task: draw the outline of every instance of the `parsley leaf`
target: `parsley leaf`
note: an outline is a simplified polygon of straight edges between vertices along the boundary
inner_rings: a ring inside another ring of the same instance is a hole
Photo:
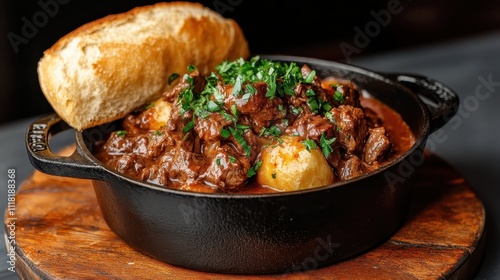
[[[251,177],[255,175],[256,175],[256,170],[257,172],[260,168],[262,164],[261,160],[260,162],[259,160],[254,166],[250,167],[250,168],[247,173],[247,177]]]
[[[304,80],[304,82],[310,84],[308,83],[312,83],[316,75],[316,71],[314,70],[312,70],[306,77]]]
[[[213,101],[211,100],[209,101],[208,102],[207,107],[208,111],[212,112],[216,112],[220,110],[219,106]]]
[[[242,131],[238,129],[235,129],[231,127],[229,127],[229,129],[231,133],[237,142],[240,144],[244,151],[246,157],[250,157],[251,149],[252,149],[250,145],[249,146],[242,134]]]
[[[180,76],[178,73],[173,73],[169,76],[168,83],[169,85]]]
[[[261,136],[276,136],[274,137],[280,136],[282,132],[281,131],[277,126],[274,125],[268,128],[264,127],[259,134],[259,138]]]
[[[310,153],[311,149],[312,150],[317,148],[316,142],[315,141],[310,139],[305,139],[307,140],[302,141],[302,143]]]
[[[320,145],[322,149],[322,153],[324,154],[325,158],[328,158],[329,156],[333,151],[333,149],[331,145],[332,144],[336,141],[336,138],[334,137],[330,138],[332,139],[327,139],[325,135],[325,133],[324,132],[321,136],[320,141]]]
[[[193,65],[189,64],[191,65],[188,65],[187,70],[188,73],[190,73],[196,70],[197,68]]]
[[[251,95],[253,95],[257,93],[257,89],[251,84],[247,84],[245,87],[245,93]]]
[[[336,122],[334,118],[332,113],[331,112],[327,112],[326,111],[325,116],[331,123],[335,124]]]
[[[191,120],[191,121],[187,123],[183,129],[182,128],[183,133],[186,133],[190,131],[194,128],[195,125],[194,120]]]
[[[334,94],[334,100],[335,100],[340,103],[344,103],[345,99],[343,94],[340,91],[336,90]]]
[[[230,136],[230,131],[224,128],[222,128],[221,133],[221,137],[224,138],[229,138]]]
[[[120,137],[124,137],[129,133],[125,130],[118,130],[117,132],[116,130],[116,135]]]
[[[235,82],[233,86],[232,95],[237,96],[240,94],[242,87],[242,81],[243,83],[241,76],[238,75]]]
[[[345,101],[345,97],[342,92],[339,91],[339,87],[341,90],[343,87],[343,85],[333,84],[331,86],[334,90],[335,88],[334,97],[333,95],[334,100],[335,100],[340,103],[344,103]]]

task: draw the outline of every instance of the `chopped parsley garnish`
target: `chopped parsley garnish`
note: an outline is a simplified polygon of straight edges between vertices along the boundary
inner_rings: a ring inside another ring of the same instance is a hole
[[[232,94],[235,96],[238,96],[240,94],[242,87],[242,79],[240,75],[238,75],[233,86]]]
[[[241,113],[235,103],[228,105],[228,99],[232,96],[227,96],[228,92],[221,92],[221,86],[232,86],[229,93],[245,102],[249,102],[251,97],[256,94],[262,88],[257,89],[257,83],[266,83],[265,96],[270,99],[282,98],[288,95],[294,95],[298,84],[312,84],[316,76],[316,71],[312,71],[304,77],[299,66],[295,63],[273,62],[256,56],[247,61],[241,58],[233,61],[225,61],[216,66],[216,71],[205,77],[206,84],[201,92],[197,92],[194,78],[197,73],[191,74],[197,69],[192,65],[188,66],[187,73],[182,77],[188,84],[186,88],[179,93],[177,104],[180,108],[179,113],[183,114],[189,112],[193,112],[193,119],[186,124],[182,131],[187,133],[194,129],[196,118],[206,118],[215,113],[221,114],[224,119],[230,123],[222,128],[220,134],[222,139],[228,139],[232,136],[241,147],[245,156],[250,157],[252,149],[243,136],[245,132],[250,126],[239,123]],[[314,114],[324,114],[327,119],[334,121],[330,111],[332,106],[322,94],[321,89],[317,89],[312,85],[303,85],[308,88],[305,93],[307,100],[305,100]],[[259,136],[273,137],[279,142],[279,138],[283,133],[277,125],[271,125],[261,129]],[[303,108],[292,106],[285,108],[279,99],[278,106],[280,114],[284,117],[284,127],[288,126],[286,115],[290,112],[297,115],[302,113]],[[320,144],[323,152],[326,156],[332,153],[330,144],[336,139],[327,139],[323,137]],[[314,140],[308,139],[302,142],[309,151],[318,147]],[[334,99],[338,101],[344,97],[341,92],[337,90],[339,86],[337,85]],[[179,77],[172,74],[169,79],[175,79]]]
[[[261,136],[276,136],[274,137],[280,136],[282,132],[281,131],[277,126],[274,125],[269,127],[268,128],[264,127],[259,134],[259,138]]]
[[[184,81],[185,80],[192,86],[194,85],[194,81],[193,77],[189,76],[191,75],[185,74],[183,77]]]
[[[169,76],[168,83],[169,85],[180,76],[178,73],[173,73]]]
[[[320,107],[316,98],[309,98],[308,101],[308,103],[312,112],[317,113],[319,112]]]
[[[259,169],[261,167],[262,163],[261,161],[257,161],[254,166],[250,167],[250,168],[247,173],[247,177],[251,177],[255,175],[256,175],[256,173]]]
[[[248,171],[247,173],[247,177],[249,178],[255,175],[256,175],[256,171],[255,170],[252,166]]]
[[[310,153],[311,149],[312,150],[317,148],[316,142],[315,141],[310,139],[305,139],[307,140],[302,141],[302,143]]]
[[[312,83],[316,74],[316,71],[314,70],[312,70],[307,76],[304,81],[306,83]]]
[[[241,146],[243,149],[245,153],[245,156],[249,157],[251,152],[251,146],[247,143],[242,134],[242,130],[229,127],[229,129],[231,133],[235,139]]]
[[[191,65],[188,65],[187,69],[188,73],[190,73],[198,69],[193,65],[189,64]]]
[[[331,112],[327,112],[326,111],[325,116],[331,123],[335,124],[336,122],[334,118],[332,113]]]
[[[230,163],[232,163],[236,162],[236,158],[234,156],[230,155],[228,155],[228,157],[230,161]]]
[[[237,108],[235,104],[232,104],[231,107],[231,113],[235,116],[239,116],[239,110],[238,112]]]
[[[117,132],[116,130],[116,135],[120,137],[124,137],[126,136],[128,132],[125,130],[118,130]]]
[[[322,149],[323,155],[324,153],[325,158],[328,158],[331,153],[333,152],[333,147],[330,145],[333,144],[336,140],[335,136],[330,139],[327,139],[325,135],[325,133],[324,132],[321,136],[320,141],[320,145]]]
[[[303,109],[300,107],[292,107],[291,111],[295,114],[297,115],[301,113]]]
[[[227,60],[215,67],[225,84],[233,84],[233,94],[236,95],[240,93],[242,86],[259,82],[265,82],[267,85],[267,90],[265,96],[271,99],[275,96],[293,95],[295,86],[299,83],[311,83],[316,75],[314,70],[305,78],[302,76],[300,67],[295,62],[287,63],[270,61],[265,59],[261,59],[257,56],[253,56],[250,60],[246,61],[241,58],[233,61]]]
[[[338,88],[342,88],[343,86],[344,85],[340,85],[334,84],[335,85],[331,85],[335,90],[333,99],[340,103],[344,103],[345,102],[345,98],[342,92],[339,91]]]
[[[221,133],[221,137],[224,138],[229,138],[230,136],[230,131],[224,128],[222,128]]]
[[[192,120],[186,124],[182,131],[184,132],[182,133],[186,133],[192,130],[193,129],[195,125],[194,120]]]
[[[318,114],[328,112],[332,107],[330,103],[326,100],[324,100],[318,96],[316,92],[312,89],[308,89],[305,94],[308,99],[307,101],[312,112]]]
[[[257,89],[251,84],[247,84],[245,87],[245,94],[253,95],[257,93]]]
[[[209,101],[208,102],[207,107],[208,111],[212,112],[216,112],[220,110],[219,106],[213,101],[211,100]]]
[[[154,136],[159,136],[163,134],[163,132],[159,130],[155,131],[151,134]]]

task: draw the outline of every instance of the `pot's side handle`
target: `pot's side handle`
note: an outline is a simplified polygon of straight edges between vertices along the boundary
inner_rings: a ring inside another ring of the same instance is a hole
[[[418,95],[424,102],[427,106],[431,114],[430,127],[432,132],[438,129],[448,122],[456,113],[459,107],[459,97],[454,91],[440,82],[420,75],[396,73],[398,74],[391,73],[393,74],[385,74],[386,77],[403,85]]]
[[[32,165],[38,170],[47,174],[69,177],[88,179],[102,179],[102,169],[97,165],[85,157],[79,146],[77,148],[72,155],[66,157],[58,155],[52,152],[49,146],[49,139],[51,136],[68,129],[72,129],[56,114],[53,114],[41,117],[31,123],[27,130],[25,138],[29,159]]]

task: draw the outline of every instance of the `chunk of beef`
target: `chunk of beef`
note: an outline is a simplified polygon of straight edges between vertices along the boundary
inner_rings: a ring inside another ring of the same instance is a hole
[[[362,174],[363,174],[363,166],[361,160],[356,156],[354,155],[347,159],[348,160],[341,161],[337,170],[338,171],[338,175],[340,180],[348,180],[348,179],[356,177]]]
[[[285,98],[289,104],[296,108],[301,108],[302,112],[306,114],[313,113],[319,113],[318,109],[314,110],[311,106],[310,99],[311,97],[308,96],[308,91],[310,90],[314,91],[314,98],[316,103],[322,102],[327,103],[333,106],[335,105],[332,94],[328,94],[321,86],[317,86],[313,84],[298,84],[294,89],[294,95],[292,96],[286,95]]]
[[[334,134],[334,129],[335,125],[328,120],[318,115],[308,114],[304,114],[299,117],[294,123],[285,130],[285,134],[290,135],[295,135],[300,137],[314,140],[319,141],[322,134],[325,133],[325,135],[329,140]]]
[[[169,178],[174,181],[187,182],[193,181],[197,179],[200,173],[200,169],[205,165],[206,157],[201,154],[189,152],[181,148],[176,148],[178,149],[173,150],[172,163],[170,167],[169,174]]]
[[[338,175],[340,180],[347,180],[361,175],[365,173],[371,172],[379,167],[379,163],[370,164],[372,165],[367,164],[361,160],[358,156],[353,155],[345,160],[339,162],[339,165],[337,169]]]
[[[242,114],[248,116],[247,120],[255,133],[259,133],[264,127],[270,126],[273,121],[277,121],[285,117],[286,113],[283,106],[283,101],[278,97],[271,99],[266,97],[267,89],[267,83],[261,82],[252,84],[257,91],[253,94],[245,93],[246,85],[242,87],[242,92],[236,96],[231,94],[233,86],[229,86],[224,89],[225,94],[227,98],[225,100],[225,106],[228,111],[232,111],[233,106]]]
[[[376,161],[380,161],[384,156],[391,148],[391,142],[385,132],[385,127],[379,127],[377,128],[373,128],[369,130],[369,135],[364,148],[363,159],[366,163],[371,164]]]
[[[104,153],[113,156],[121,155],[129,153],[131,153],[135,144],[134,140],[132,138],[128,137],[119,136],[116,131],[109,136],[109,137],[106,142],[102,147],[100,151],[102,153]]]
[[[172,103],[177,100],[179,94],[191,86],[188,80],[184,77],[176,84],[172,90],[167,91],[162,94],[162,99]],[[203,76],[201,76],[198,70],[195,70],[187,75],[193,79],[194,86],[193,91],[194,93],[198,94],[202,92],[207,82]]]
[[[146,167],[139,172],[138,178],[142,180],[166,186],[170,186],[169,175],[169,171],[173,163],[173,157],[176,153],[172,150],[164,153],[156,160],[153,160],[155,164],[151,164]]]
[[[235,150],[238,155],[244,157],[248,158],[252,162],[254,162],[260,152],[261,146],[259,139],[251,129],[246,129],[244,130],[238,130],[237,133],[241,133],[241,136],[244,142],[240,142],[235,136],[231,134],[229,138],[224,141],[230,144]]]
[[[248,159],[237,155],[234,150],[229,145],[224,145],[210,152],[208,162],[206,169],[199,177],[200,180],[215,186],[221,190],[226,191],[235,189],[241,186],[246,180],[249,167],[248,163],[241,162],[241,160],[248,161]]]
[[[335,103],[336,101],[338,105],[347,105],[359,108],[360,106],[360,94],[358,88],[351,82],[342,81],[342,82],[337,83],[332,85],[333,93],[334,91],[334,97]],[[339,98],[335,98],[335,91],[337,91],[343,96]]]
[[[368,132],[368,124],[364,116],[362,109],[347,105],[341,105],[337,108],[333,108],[330,112],[332,113],[333,119],[336,125],[335,134],[338,143],[345,149],[348,154],[352,154],[362,149],[364,140]]]
[[[128,134],[138,134],[143,132],[147,130],[149,130],[149,121],[151,116],[151,112],[145,112],[138,115],[130,114],[125,117],[122,123],[122,128],[128,132]]]
[[[224,118],[222,114],[218,113],[212,113],[208,117],[204,118],[196,118],[194,130],[195,130],[199,137],[205,141],[210,141],[219,140],[221,132],[223,127],[228,125],[233,122]]]
[[[167,147],[175,145],[175,139],[167,132],[169,131],[163,131],[159,130],[151,133],[149,139],[147,146],[147,156],[151,158],[155,158],[160,156],[164,152]]]
[[[370,127],[380,127],[383,125],[382,121],[379,117],[376,112],[369,108],[363,107],[364,113],[368,123]]]
[[[306,79],[312,71],[312,69],[306,64],[304,64],[301,68],[301,74],[304,79]],[[321,86],[321,79],[316,75],[315,75],[313,80],[312,83],[314,86],[319,87]]]

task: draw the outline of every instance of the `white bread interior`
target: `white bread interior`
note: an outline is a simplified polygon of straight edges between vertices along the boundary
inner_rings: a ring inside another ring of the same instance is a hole
[[[64,121],[77,130],[81,130],[121,118],[141,106],[159,98],[164,91],[168,89],[168,79],[172,73],[184,74],[189,64],[195,65],[204,74],[214,70],[216,65],[226,59],[247,58],[249,55],[248,44],[238,24],[199,4],[183,2],[159,3],[158,4],[136,8],[126,13],[111,15],[84,25],[63,37],[45,52],[38,65],[39,82],[44,95],[55,111]]]

